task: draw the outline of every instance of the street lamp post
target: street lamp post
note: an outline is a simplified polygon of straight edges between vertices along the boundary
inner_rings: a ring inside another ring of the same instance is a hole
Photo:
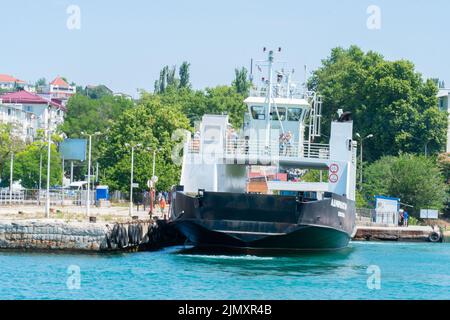
[[[12,204],[12,197],[13,179],[13,167],[14,157],[14,153],[11,151],[10,172],[10,183],[9,198],[9,202],[11,206]]]
[[[129,215],[132,216],[133,206],[133,197],[134,171],[134,149],[141,146],[141,144],[131,145],[127,143],[128,144],[124,144],[128,147],[131,147],[131,168],[130,187],[130,198],[129,211]]]
[[[82,132],[80,133],[83,135],[87,135],[89,139],[88,154],[88,166],[87,185],[86,205],[86,216],[89,217],[90,215],[90,193],[91,189],[90,185],[91,171],[91,166],[92,146],[92,136],[100,135],[101,133],[100,132],[96,132],[93,134],[89,134]]]
[[[367,139],[373,138],[373,134],[369,134],[369,135],[363,138],[362,137],[359,133],[356,133],[356,135],[360,140],[360,184],[359,189],[362,190],[363,178],[363,141]]]
[[[41,203],[41,198],[42,180],[42,147],[40,150],[40,154],[39,171],[39,183],[38,200],[38,204],[40,207]]]
[[[153,214],[153,210],[154,196],[156,180],[155,172],[156,162],[156,153],[161,150],[160,149],[156,149],[148,148],[146,149],[150,152],[153,151],[152,168],[152,175],[150,181],[151,181],[149,190],[150,194],[150,210],[149,215]]]
[[[153,164],[152,175],[152,179],[155,175],[155,170],[156,154],[156,150],[153,150]]]
[[[89,142],[88,161],[88,168],[87,187],[87,194],[86,199],[87,203],[86,212],[87,217],[91,216],[90,215],[90,185],[91,167],[91,160],[92,142],[92,135],[89,135]]]
[[[48,142],[47,151],[48,155],[47,164],[47,176],[46,195],[46,203],[45,210],[46,218],[50,218],[50,173],[51,153],[51,134],[50,125],[50,121],[49,119],[48,135],[48,139],[47,144]]]

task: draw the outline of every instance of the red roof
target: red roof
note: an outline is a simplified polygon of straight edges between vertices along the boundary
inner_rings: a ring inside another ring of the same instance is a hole
[[[36,94],[32,93],[23,90],[21,91],[13,92],[0,95],[0,99],[5,103],[29,104],[49,104],[65,111],[66,109],[62,104],[57,102],[58,101],[50,100],[46,99]]]
[[[50,85],[62,87],[69,87],[69,85],[65,80],[58,76],[58,77],[55,78],[50,84]]]
[[[4,74],[0,74],[0,82],[7,83],[26,83],[25,81],[21,80],[9,75]]]

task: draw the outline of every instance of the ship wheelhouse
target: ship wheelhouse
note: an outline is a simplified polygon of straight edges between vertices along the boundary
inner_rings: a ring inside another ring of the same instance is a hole
[[[248,110],[244,117],[244,136],[251,140],[264,141],[267,124],[266,118],[268,113],[271,131],[271,136],[270,140],[274,141],[279,139],[279,134],[290,132],[293,137],[293,142],[302,144],[304,140],[305,124],[305,120],[311,108],[310,104],[306,99],[275,98],[272,106],[270,112],[268,112],[268,105],[265,98],[249,96],[244,102],[247,106]]]

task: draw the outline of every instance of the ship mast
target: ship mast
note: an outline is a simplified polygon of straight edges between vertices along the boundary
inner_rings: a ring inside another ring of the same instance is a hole
[[[266,130],[265,134],[266,146],[267,151],[270,150],[270,140],[271,122],[270,115],[272,107],[273,91],[273,86],[272,82],[273,74],[273,63],[274,59],[272,50],[270,50],[268,56],[268,93],[267,100],[268,98],[268,106],[266,112]]]

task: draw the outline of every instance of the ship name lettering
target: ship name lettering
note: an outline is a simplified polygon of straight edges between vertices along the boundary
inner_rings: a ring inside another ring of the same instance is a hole
[[[331,206],[342,210],[347,210],[347,203],[334,199],[332,199],[331,202]]]

